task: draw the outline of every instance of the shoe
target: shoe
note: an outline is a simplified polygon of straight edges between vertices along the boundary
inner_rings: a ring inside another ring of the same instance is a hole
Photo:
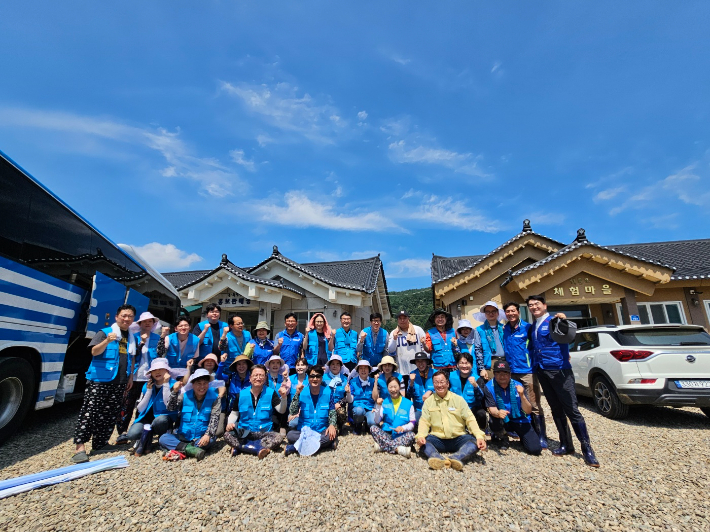
[[[553,418],[559,434],[560,446],[556,449],[552,450],[552,454],[555,456],[562,456],[570,454],[574,454],[575,451],[569,426],[566,417],[562,418]]]
[[[260,441],[254,440],[247,443],[241,446],[241,451],[247,454],[250,454],[258,457],[260,460],[264,458],[271,452],[270,449],[263,447]]]
[[[496,443],[500,451],[507,451],[510,447],[510,441],[507,433],[501,436],[495,435],[492,437],[492,441]]]
[[[119,445],[128,444],[130,441],[126,433],[119,435],[115,442],[115,445]]]
[[[284,450],[284,456],[286,457],[292,454],[298,453],[294,445],[287,445]]]
[[[139,457],[144,455],[150,453],[152,442],[153,437],[153,433],[152,429],[142,431],[141,437],[136,447],[134,452],[134,456]]]
[[[509,431],[511,432],[507,432],[507,436],[511,439],[518,440],[520,440],[520,436],[515,432],[513,431]]]
[[[589,436],[585,422],[578,423],[571,423],[576,435],[580,442],[583,456],[586,463],[592,467],[598,468],[600,465],[594,453],[589,440]]]
[[[381,452],[382,450],[378,443],[374,443],[373,447],[373,451],[376,452]]]
[[[71,461],[78,464],[83,463],[89,462],[89,460],[88,456],[85,451],[80,451],[78,452],[72,456]]]
[[[397,454],[404,457],[405,458],[410,458],[411,456],[411,451],[410,447],[400,446],[399,445],[396,449]]]
[[[449,457],[451,468],[457,471],[462,471],[465,463],[469,461],[478,451],[477,443],[469,441],[462,446],[459,451],[458,451]]]
[[[427,460],[429,467],[434,470],[440,470],[451,466],[451,462],[447,459],[433,457]]]

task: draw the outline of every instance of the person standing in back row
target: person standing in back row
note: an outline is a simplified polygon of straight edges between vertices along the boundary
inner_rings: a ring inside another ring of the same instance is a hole
[[[415,325],[410,322],[410,317],[407,311],[401,310],[397,316],[397,320],[398,326],[390,333],[388,343],[388,350],[397,363],[399,370],[403,377],[405,385],[405,389],[408,388],[410,376],[417,368],[411,361],[417,352],[423,351],[422,341],[424,343],[426,334],[421,327]]]
[[[479,312],[474,314],[474,320],[484,323],[476,328],[477,335],[474,346],[476,359],[482,358],[484,363],[483,378],[487,381],[493,377],[491,368],[494,362],[505,359],[505,354],[503,338],[504,337],[503,326],[501,322],[505,320],[505,314],[495,301],[488,301],[483,306]]]
[[[212,353],[220,360],[222,353],[219,346],[223,330],[228,327],[228,324],[219,320],[221,313],[221,306],[210,302],[205,309],[206,315],[204,320],[195,325],[193,332],[194,336],[199,336],[204,331],[206,326],[209,325],[210,329],[205,335],[202,343],[199,348],[199,360],[202,360],[207,354]]]

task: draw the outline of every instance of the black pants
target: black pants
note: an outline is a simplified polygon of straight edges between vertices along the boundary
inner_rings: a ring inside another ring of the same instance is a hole
[[[116,424],[116,419],[123,400],[126,385],[113,382],[104,383],[100,382],[87,381],[83,402],[75,428],[74,444],[88,443],[91,439],[93,449],[99,449],[107,444]]]
[[[562,418],[567,417],[571,423],[580,423],[585,421],[578,408],[578,404],[575,389],[575,382],[573,373],[571,369],[562,369],[560,370],[538,370],[536,373],[546,399],[551,409],[553,418]]]
[[[481,407],[475,409],[471,409],[474,416],[479,427],[483,431],[485,431],[488,422],[487,419],[487,412],[485,408]]]
[[[502,436],[506,432],[514,432],[519,435],[525,451],[531,454],[538,455],[542,451],[538,435],[533,429],[530,423],[523,423],[511,421],[504,423],[503,419],[491,417],[490,425],[492,432],[498,436]]]

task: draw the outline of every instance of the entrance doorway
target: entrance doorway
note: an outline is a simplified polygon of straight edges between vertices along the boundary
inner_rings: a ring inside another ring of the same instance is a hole
[[[231,323],[231,319],[233,316],[237,316],[241,317],[244,323],[244,330],[249,331],[254,337],[254,330],[259,320],[259,311],[240,311],[242,310],[236,312],[232,311],[227,311],[227,319],[228,323]]]

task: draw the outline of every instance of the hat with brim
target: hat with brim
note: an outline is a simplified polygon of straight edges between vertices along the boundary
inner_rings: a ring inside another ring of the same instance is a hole
[[[494,373],[499,372],[504,372],[511,373],[511,371],[510,366],[508,362],[504,360],[498,360],[493,364],[493,368],[492,369]]]
[[[431,364],[432,362],[429,356],[426,352],[421,351],[416,353],[415,352],[414,358],[410,360],[410,363],[414,364],[418,361],[424,361],[428,363],[426,364]]]
[[[267,360],[266,364],[267,368],[272,361],[278,361],[282,366],[285,362],[284,361],[279,355],[274,354]]]
[[[229,368],[230,372],[236,372],[237,370],[236,365],[237,367],[237,363],[242,361],[247,363],[248,366],[247,371],[255,364],[253,362],[248,356],[244,355],[238,355],[230,365]]]
[[[506,318],[505,313],[499,306],[495,301],[488,301],[483,305],[481,306],[479,312],[474,313],[473,318],[477,321],[483,323],[487,321],[487,318],[485,312],[485,307],[491,306],[495,308],[498,312],[497,322],[504,321]]]
[[[156,333],[160,330],[162,326],[159,319],[151,313],[146,311],[141,314],[136,320],[135,319],[129,328],[130,333],[137,333],[140,329],[140,322],[151,319],[155,322],[154,323],[151,332]]]
[[[401,317],[405,317],[409,318],[410,317],[409,313],[405,310],[401,310],[397,315],[396,317],[398,318]]]
[[[425,323],[425,328],[431,328],[436,326],[435,321],[436,316],[441,315],[446,316],[445,329],[451,329],[453,325],[453,316],[449,312],[442,308],[437,308],[429,317],[426,324]]]
[[[395,370],[397,370],[398,366],[398,365],[392,356],[385,356],[377,366],[380,369],[382,365],[387,364],[391,364],[393,365]]]
[[[159,370],[165,370],[169,372],[172,371],[166,358],[162,358],[157,358],[152,361],[150,366],[148,370],[144,372],[145,377],[150,377],[152,371]]]
[[[198,366],[203,369],[205,361],[209,360],[213,360],[217,366],[219,364],[219,360],[215,354],[211,353],[207,355],[203,359],[199,361]]]
[[[373,367],[372,366],[369,361],[368,361],[365,359],[360,359],[356,365],[356,371],[358,367],[360,367],[365,366],[371,369]]]
[[[328,365],[329,367],[332,362],[338,362],[342,365],[343,363],[341,355],[333,354],[326,364]]]
[[[577,329],[576,323],[570,320],[557,318],[553,318],[549,324],[549,335],[556,343],[563,344],[569,344],[575,340]]]
[[[205,378],[211,381],[211,377],[210,372],[206,370],[201,368],[195,371],[189,379],[188,383],[193,383],[194,381],[198,379]]]
[[[264,329],[268,332],[266,333],[270,332],[270,329],[267,322],[265,321],[262,321],[258,322],[254,330],[255,332],[261,329]]]
[[[459,320],[456,331],[459,332],[463,328],[468,328],[473,329],[472,325],[469,320],[464,319],[460,320]]]

